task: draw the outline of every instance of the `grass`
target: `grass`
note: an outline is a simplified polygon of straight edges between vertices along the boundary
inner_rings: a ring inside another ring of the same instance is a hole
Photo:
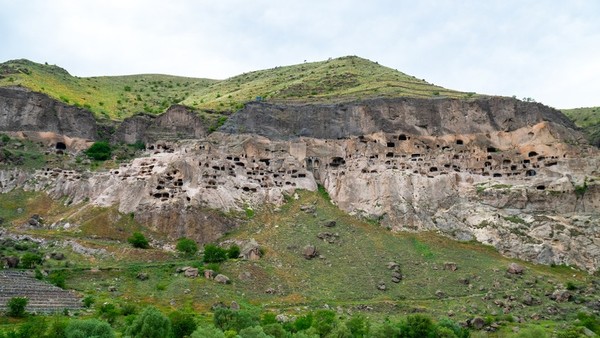
[[[330,60],[275,68],[246,73],[224,80],[215,80],[152,74],[120,76],[88,77],[84,78],[71,76],[67,71],[57,66],[36,63],[26,60],[14,60],[0,64],[0,86],[23,86],[35,91],[44,93],[67,104],[81,107],[92,111],[97,118],[120,120],[140,112],[155,114],[161,113],[173,104],[183,104],[198,110],[200,115],[210,120],[209,124],[213,130],[225,122],[221,113],[230,113],[243,108],[245,103],[256,100],[295,102],[336,102],[378,97],[444,97],[471,98],[475,93],[465,93],[446,89],[371,61],[353,56],[348,56]]]
[[[600,107],[584,107],[586,108],[564,109],[560,110],[575,123],[578,127],[582,128],[588,139],[591,143],[597,146],[600,146]]]

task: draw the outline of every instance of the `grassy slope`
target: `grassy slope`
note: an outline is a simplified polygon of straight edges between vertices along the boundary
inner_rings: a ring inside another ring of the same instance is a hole
[[[97,117],[115,119],[119,120],[139,112],[161,113],[172,104],[178,103],[193,92],[205,87],[214,82],[214,80],[150,74],[123,76],[91,77],[86,78],[74,77],[63,69],[56,66],[40,64],[25,60],[15,60],[0,64],[0,86],[22,85],[35,91],[45,93],[68,104],[81,106],[92,111]]]
[[[375,318],[394,317],[416,312],[425,312],[437,317],[446,316],[450,310],[461,320],[477,315],[483,316],[503,313],[494,301],[507,302],[506,297],[512,296],[517,299],[511,315],[527,318],[533,313],[545,313],[549,306],[559,307],[564,312],[550,318],[560,321],[568,320],[576,314],[579,305],[572,302],[557,304],[544,295],[553,291],[557,284],[571,282],[583,289],[591,285],[596,278],[581,272],[561,267],[554,268],[523,263],[528,268],[523,278],[505,274],[506,267],[511,260],[503,257],[489,247],[474,243],[459,243],[431,233],[412,234],[404,233],[395,234],[373,224],[364,222],[342,212],[317,193],[298,191],[299,200],[292,200],[278,210],[267,207],[225,238],[232,239],[256,239],[266,251],[265,256],[258,261],[231,260],[221,265],[220,271],[231,278],[232,285],[221,285],[203,278],[191,279],[173,273],[176,267],[194,263],[159,249],[133,249],[124,240],[131,232],[141,228],[127,215],[120,215],[113,209],[66,206],[42,194],[15,191],[0,196],[0,203],[14,209],[17,205],[25,209],[20,213],[9,212],[0,215],[5,218],[5,227],[18,227],[33,213],[40,213],[48,224],[61,219],[83,225],[78,228],[59,230],[17,230],[56,239],[75,238],[85,246],[106,249],[113,257],[100,258],[85,257],[66,250],[69,262],[67,286],[97,299],[99,303],[106,301],[124,304],[153,304],[165,310],[176,308],[204,312],[208,312],[212,304],[220,301],[259,306],[267,310],[294,312],[321,307],[325,304],[354,311],[359,304],[373,307],[368,315]],[[405,279],[399,284],[391,283],[391,271],[385,266],[390,260],[400,264]],[[301,256],[302,248],[308,244],[315,244],[323,258],[307,260]],[[339,239],[333,244],[323,242],[315,236],[324,231],[339,233]],[[541,301],[540,305],[521,306],[520,299],[526,291]],[[301,211],[301,205],[315,204],[316,215]],[[443,270],[443,264],[449,261],[457,263],[458,271]],[[148,272],[151,278],[145,282],[135,279],[138,272]],[[325,228],[322,223],[331,219],[338,221],[335,228]],[[159,234],[144,230],[147,236],[162,241],[166,240]],[[381,292],[376,287],[381,279],[389,289]],[[264,292],[268,287],[279,291],[273,295]],[[439,290],[448,296],[440,299],[435,294]],[[488,301],[482,298],[488,291],[493,295]],[[109,286],[117,286],[117,292],[108,292]],[[465,278],[470,280],[470,286],[459,281]],[[92,266],[101,270],[92,272]]]
[[[101,117],[119,120],[142,111],[159,114],[172,104],[181,103],[200,110],[210,110],[220,112],[231,112],[240,109],[245,102],[255,100],[258,95],[267,100],[278,100],[298,102],[315,101],[325,102],[350,100],[373,97],[393,97],[397,96],[428,97],[442,96],[457,97],[470,97],[474,93],[463,93],[443,88],[359,57],[343,57],[326,61],[279,67],[242,74],[222,81],[161,75],[139,75],[81,78],[72,76],[66,71],[56,66],[39,64],[25,60],[8,61],[0,65],[0,86],[22,85],[36,91],[43,92],[66,103],[85,107]]]
[[[560,110],[575,123],[579,127],[583,128],[589,139],[593,144],[600,146],[600,107],[589,107],[585,108],[565,109]]]

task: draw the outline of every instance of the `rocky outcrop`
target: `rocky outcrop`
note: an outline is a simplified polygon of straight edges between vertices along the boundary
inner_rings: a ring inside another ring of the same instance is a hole
[[[140,141],[146,143],[150,143],[162,140],[193,139],[204,138],[207,134],[207,129],[203,120],[194,112],[185,106],[177,105],[173,105],[164,113],[157,116],[146,114],[141,114],[125,119],[119,126],[113,136],[113,141],[117,142],[134,143]]]
[[[528,103],[505,97],[481,97],[471,100],[464,100],[443,98],[435,99],[404,98],[374,99],[348,103],[334,104],[276,104],[257,102],[248,103],[243,109],[230,118],[220,131],[230,133],[250,133],[278,139],[288,139],[298,137],[307,137],[325,139],[335,139],[372,134],[377,132],[440,136],[452,134],[475,134],[501,131],[510,132],[525,127],[532,126],[545,121],[550,123],[553,132],[560,134],[560,139],[583,140],[582,134],[575,131],[575,125],[559,111],[537,103]]]
[[[94,140],[98,138],[98,128],[93,115],[89,111],[62,103],[51,98],[44,94],[33,92],[27,89],[20,87],[0,87],[0,131],[25,131],[50,132],[66,136]]]

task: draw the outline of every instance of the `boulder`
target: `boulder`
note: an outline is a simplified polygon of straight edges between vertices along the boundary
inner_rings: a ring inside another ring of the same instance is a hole
[[[300,206],[300,210],[311,214],[316,212],[316,206],[311,204],[308,204]]]
[[[257,260],[261,258],[260,246],[255,239],[251,239],[251,240],[243,244],[240,251],[240,255],[243,259],[248,260]]]
[[[437,291],[435,293],[436,297],[441,298],[445,298],[446,296],[446,295],[443,291],[439,290],[435,290]]]
[[[470,326],[475,329],[478,330],[482,329],[485,325],[485,322],[483,318],[479,317],[475,317],[469,321],[469,326]]]
[[[137,274],[136,277],[139,280],[144,281],[149,279],[149,274],[147,273],[141,272]]]
[[[11,256],[3,258],[4,262],[4,266],[8,268],[16,268],[19,264],[20,260],[19,257],[14,256]]]
[[[51,253],[50,256],[50,258],[55,260],[59,260],[59,261],[64,259],[65,257],[66,256],[62,253]]]
[[[550,299],[554,300],[557,302],[567,302],[572,299],[572,294],[568,290],[560,289],[555,291],[550,295]]]
[[[199,274],[199,270],[196,268],[192,268],[190,267],[184,271],[184,276],[186,277],[193,278],[198,277]]]
[[[443,269],[446,270],[452,271],[456,271],[457,269],[457,264],[453,262],[445,262],[444,265]]]
[[[305,259],[312,259],[318,256],[318,252],[315,246],[313,245],[308,245],[304,247],[303,251],[303,255]]]
[[[381,281],[380,281],[377,286],[377,289],[383,291],[387,290],[385,282]]]
[[[507,272],[511,274],[523,274],[524,270],[524,267],[516,263],[510,263],[507,269]]]
[[[214,279],[215,275],[215,272],[213,270],[207,269],[208,270],[204,270],[204,277],[207,279]]]
[[[227,276],[220,274],[219,274],[213,279],[217,282],[223,284],[230,284],[230,280]]]
[[[230,307],[230,309],[236,311],[240,310],[240,306],[236,301],[232,301]]]
[[[392,270],[396,270],[399,269],[399,264],[395,262],[388,262],[386,265],[388,269]]]
[[[330,220],[326,221],[323,225],[326,227],[335,227],[337,224],[338,223],[334,220]]]

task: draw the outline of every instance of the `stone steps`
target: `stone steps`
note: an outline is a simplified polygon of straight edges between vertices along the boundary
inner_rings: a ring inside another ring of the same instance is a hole
[[[63,311],[64,309],[77,310],[82,308],[81,297],[77,295],[74,291],[66,290],[42,281],[35,279],[31,273],[26,271],[8,270],[0,270],[0,311],[5,311],[7,302],[14,297],[27,297],[29,300],[26,310],[30,312],[42,313]]]

